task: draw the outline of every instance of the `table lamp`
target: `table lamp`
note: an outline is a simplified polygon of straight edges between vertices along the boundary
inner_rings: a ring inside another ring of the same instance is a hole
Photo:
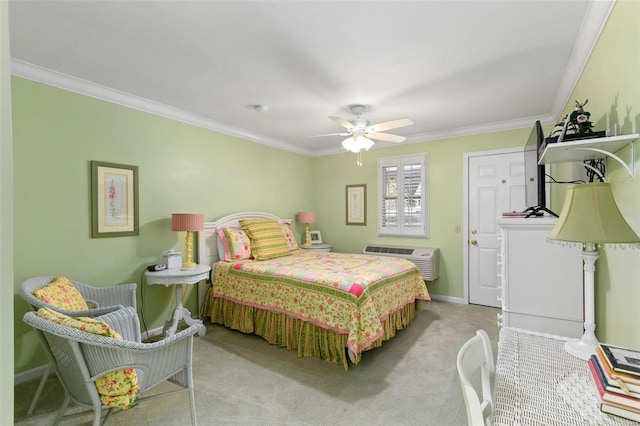
[[[172,216],[172,231],[186,231],[185,250],[185,260],[182,264],[182,269],[188,269],[196,267],[196,263],[192,261],[192,232],[197,231],[202,231],[204,225],[203,214],[179,213],[174,213]]]
[[[297,222],[305,224],[305,240],[303,244],[305,246],[311,246],[310,235],[310,227],[309,225],[316,222],[316,216],[315,212],[299,212],[297,215]]]
[[[567,191],[565,201],[559,218],[549,235],[548,239],[563,246],[566,241],[570,247],[580,243],[582,247],[582,257],[584,265],[584,334],[580,340],[575,339],[567,341],[565,345],[565,350],[572,355],[584,360],[588,360],[598,344],[595,334],[595,302],[594,285],[595,263],[599,256],[597,247],[613,245],[626,245],[632,247],[640,242],[640,238],[628,224],[622,215],[614,199],[609,183],[589,183],[570,186]]]

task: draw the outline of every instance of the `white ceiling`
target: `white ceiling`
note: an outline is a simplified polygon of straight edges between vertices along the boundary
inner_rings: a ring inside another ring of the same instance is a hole
[[[406,143],[531,126],[537,118],[548,124],[559,116],[613,5],[612,1],[306,1],[107,1],[11,0],[9,6],[11,65],[13,74],[166,116],[239,137],[308,155],[321,155],[339,152],[342,137],[304,138],[313,135],[343,131],[328,115],[354,119],[348,105],[361,104],[368,107],[362,117],[375,123],[409,116],[415,125],[388,132],[408,137]],[[257,113],[250,105],[268,105],[267,113]],[[377,141],[376,146],[390,145]]]

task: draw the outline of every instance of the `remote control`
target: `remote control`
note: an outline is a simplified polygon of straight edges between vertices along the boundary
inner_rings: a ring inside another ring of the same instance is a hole
[[[147,267],[147,270],[152,272],[161,271],[166,269],[166,265],[164,264],[157,264],[155,265],[151,265]]]

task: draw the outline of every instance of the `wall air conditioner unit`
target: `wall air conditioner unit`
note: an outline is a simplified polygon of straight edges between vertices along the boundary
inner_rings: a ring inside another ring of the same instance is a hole
[[[433,281],[438,278],[439,272],[439,248],[425,248],[401,246],[388,246],[371,244],[365,246],[363,250],[363,254],[404,258],[413,262],[419,269],[425,281]]]

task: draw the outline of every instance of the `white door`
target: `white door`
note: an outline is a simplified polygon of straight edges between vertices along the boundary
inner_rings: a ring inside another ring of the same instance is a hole
[[[499,251],[497,219],[505,212],[522,211],[526,208],[524,178],[524,159],[522,151],[508,153],[471,155],[468,159],[467,182],[468,193],[467,230],[468,279],[469,303],[496,307],[500,307],[498,300],[500,293],[498,276],[497,257]]]

